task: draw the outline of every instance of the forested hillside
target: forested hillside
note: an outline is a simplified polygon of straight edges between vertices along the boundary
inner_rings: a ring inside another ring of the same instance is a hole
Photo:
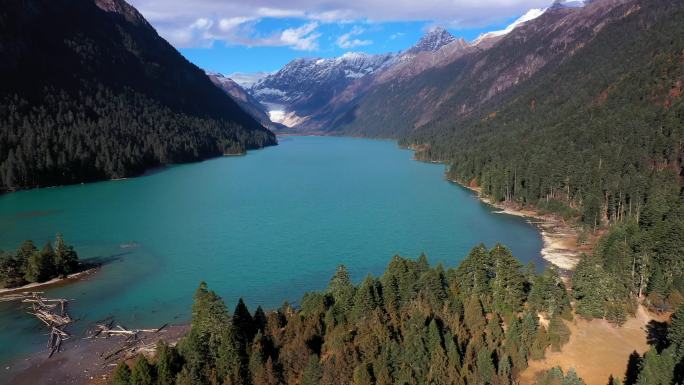
[[[241,299],[231,315],[221,299],[202,282],[195,294],[191,330],[175,347],[160,343],[155,359],[138,356],[131,367],[122,361],[112,375],[113,385],[144,384],[148,385],[229,384],[256,385],[392,385],[396,384],[439,385],[502,385],[518,383],[518,376],[530,360],[542,358],[548,350],[557,351],[569,340],[570,332],[564,321],[572,317],[568,291],[553,267],[538,276],[533,266],[524,269],[504,246],[498,245],[489,250],[482,246],[476,247],[456,268],[430,267],[424,254],[416,260],[394,257],[381,278],[369,276],[359,285],[353,285],[344,266],[339,266],[325,291],[306,293],[297,307],[286,303],[279,309],[266,313],[259,307],[252,315]],[[684,374],[684,306],[680,306],[659,340],[651,340],[653,348],[642,357],[635,352],[625,364],[625,382],[606,377],[606,384],[661,385],[681,384]],[[574,369],[554,368],[538,376],[536,385],[585,385]],[[542,315],[547,322],[541,323],[537,315]]]
[[[241,110],[234,101],[213,85],[201,70],[187,61],[154,30],[137,11],[122,0],[10,0],[3,3],[0,15],[0,191],[123,177],[139,174],[149,167],[199,160],[227,153],[236,153],[276,143],[274,135]]]
[[[141,378],[151,378],[150,384],[224,384],[381,385],[406,384],[512,384],[530,359],[543,357],[545,348],[559,349],[568,339],[569,331],[561,319],[570,317],[570,301],[564,285],[555,270],[550,269],[541,275],[535,275],[534,268],[524,269],[505,247],[498,245],[489,250],[482,246],[475,247],[457,268],[430,267],[424,254],[416,261],[394,257],[380,278],[369,276],[358,286],[353,285],[344,266],[340,266],[325,291],[305,294],[298,308],[285,304],[278,310],[267,313],[258,308],[253,316],[241,300],[231,316],[219,297],[202,284],[195,294],[191,332],[174,348],[162,346],[154,367],[141,357],[131,371],[123,363],[114,374],[114,384],[138,384]],[[540,326],[537,311],[551,319],[548,327]]]
[[[671,0],[631,1],[615,10],[624,16],[604,26],[598,35],[556,68],[544,71],[517,87],[498,108],[456,122],[446,117],[402,140],[404,144],[418,146],[420,159],[442,160],[450,162],[449,177],[462,183],[481,186],[483,193],[497,200],[536,207],[576,218],[591,232],[607,225],[615,225],[599,244],[593,258],[585,258],[574,274],[579,313],[620,318],[633,310],[637,300],[646,296],[648,304],[660,310],[671,309],[684,300],[684,198],[682,194],[684,141],[684,102],[681,97],[684,84],[684,2]],[[597,280],[607,284],[596,287]]]

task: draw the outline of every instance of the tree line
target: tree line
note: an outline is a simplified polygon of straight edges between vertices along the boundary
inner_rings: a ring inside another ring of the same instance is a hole
[[[583,258],[573,275],[574,296],[579,314],[588,317],[604,317],[620,325],[640,301],[657,311],[671,311],[684,301],[684,137],[683,59],[684,45],[684,8],[678,0],[639,2],[640,10],[609,24],[577,53],[569,57],[551,71],[543,71],[519,85],[499,103],[459,120],[446,117],[404,138],[401,144],[419,147],[417,158],[448,161],[448,178],[462,184],[479,186],[483,194],[498,202],[535,208],[580,224],[584,231],[605,233],[592,255]]]
[[[394,257],[381,277],[368,276],[358,285],[353,285],[345,266],[339,266],[325,291],[305,293],[298,307],[285,303],[277,310],[266,312],[259,308],[252,314],[241,299],[230,313],[221,298],[202,283],[195,293],[190,332],[173,348],[162,343],[154,360],[140,356],[130,368],[125,362],[118,366],[112,377],[113,384],[240,384],[249,385],[282,384],[379,385],[402,384],[513,384],[530,359],[542,358],[547,348],[558,350],[569,338],[569,331],[563,320],[571,318],[570,297],[557,271],[550,267],[540,274],[531,266],[522,266],[503,245],[488,249],[481,245],[474,248],[458,267],[445,269],[442,265],[431,267],[423,254],[416,260]],[[540,324],[539,313],[549,320],[548,327]]]
[[[39,250],[31,240],[24,241],[16,252],[12,253],[0,251],[0,288],[13,288],[32,283],[44,282],[54,278],[63,277],[78,271],[80,266],[78,255],[74,248],[66,243],[60,234],[56,235],[54,245],[49,241]]]

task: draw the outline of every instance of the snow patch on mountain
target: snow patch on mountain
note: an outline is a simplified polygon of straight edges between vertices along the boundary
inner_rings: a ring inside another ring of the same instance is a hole
[[[565,8],[580,8],[591,2],[593,0],[556,0],[551,7],[552,9]]]
[[[442,27],[436,27],[423,36],[415,45],[406,51],[407,54],[415,54],[421,52],[435,52],[444,46],[456,40],[456,38]]]
[[[516,28],[521,25],[537,18],[546,12],[547,8],[540,8],[536,9],[532,9],[517,19],[503,30],[493,31],[483,34],[476,39],[473,43],[475,45],[484,40],[490,38],[494,37],[498,37],[506,35],[511,32]]]

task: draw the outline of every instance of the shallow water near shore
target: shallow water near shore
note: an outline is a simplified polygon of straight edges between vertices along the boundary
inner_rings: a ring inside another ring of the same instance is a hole
[[[357,283],[367,274],[381,275],[393,254],[414,257],[425,251],[431,262],[454,266],[478,243],[507,245],[522,262],[543,263],[540,257],[542,241],[538,231],[523,218],[496,214],[469,191],[444,180],[444,166],[413,161],[411,151],[397,148],[396,142],[334,137],[281,137],[279,146],[251,152],[244,157],[228,157],[173,167],[139,178],[19,192],[0,197],[0,249],[13,250],[25,239],[32,239],[40,246],[60,231],[82,258],[99,258],[105,262],[100,271],[85,280],[46,290],[45,295],[70,299],[70,315],[79,320],[71,330],[80,333],[93,322],[112,315],[118,323],[130,327],[152,327],[189,321],[193,292],[202,279],[232,307],[242,296],[252,311],[258,305],[271,309],[287,301],[296,302],[305,291],[324,289],[337,264],[344,263]],[[43,326],[13,304],[0,303],[0,363],[6,364],[22,356],[43,349],[47,339]]]

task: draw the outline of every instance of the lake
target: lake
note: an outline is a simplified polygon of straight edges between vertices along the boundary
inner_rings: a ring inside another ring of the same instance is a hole
[[[369,273],[380,275],[394,254],[415,257],[425,251],[431,262],[454,266],[477,244],[505,243],[522,262],[540,262],[541,239],[537,230],[521,218],[493,213],[491,208],[479,202],[471,192],[444,180],[444,166],[413,161],[411,151],[398,148],[396,142],[338,137],[280,137],[280,145],[237,157],[226,157],[198,163],[171,167],[139,178],[26,191],[0,196],[0,249],[15,250],[24,239],[33,239],[39,247],[60,231],[67,242],[74,245],[82,259],[95,258],[108,261],[98,273],[87,280],[48,290],[45,295],[71,299],[70,315],[80,321],[69,330],[82,331],[91,322],[111,316],[127,327],[152,327],[189,321],[193,292],[203,279],[232,306],[242,296],[252,311],[258,305],[273,309],[285,301],[296,302],[305,291],[324,289],[337,264],[345,264],[357,283]],[[45,347],[46,332],[41,323],[12,304],[0,304],[0,362],[5,362]]]

